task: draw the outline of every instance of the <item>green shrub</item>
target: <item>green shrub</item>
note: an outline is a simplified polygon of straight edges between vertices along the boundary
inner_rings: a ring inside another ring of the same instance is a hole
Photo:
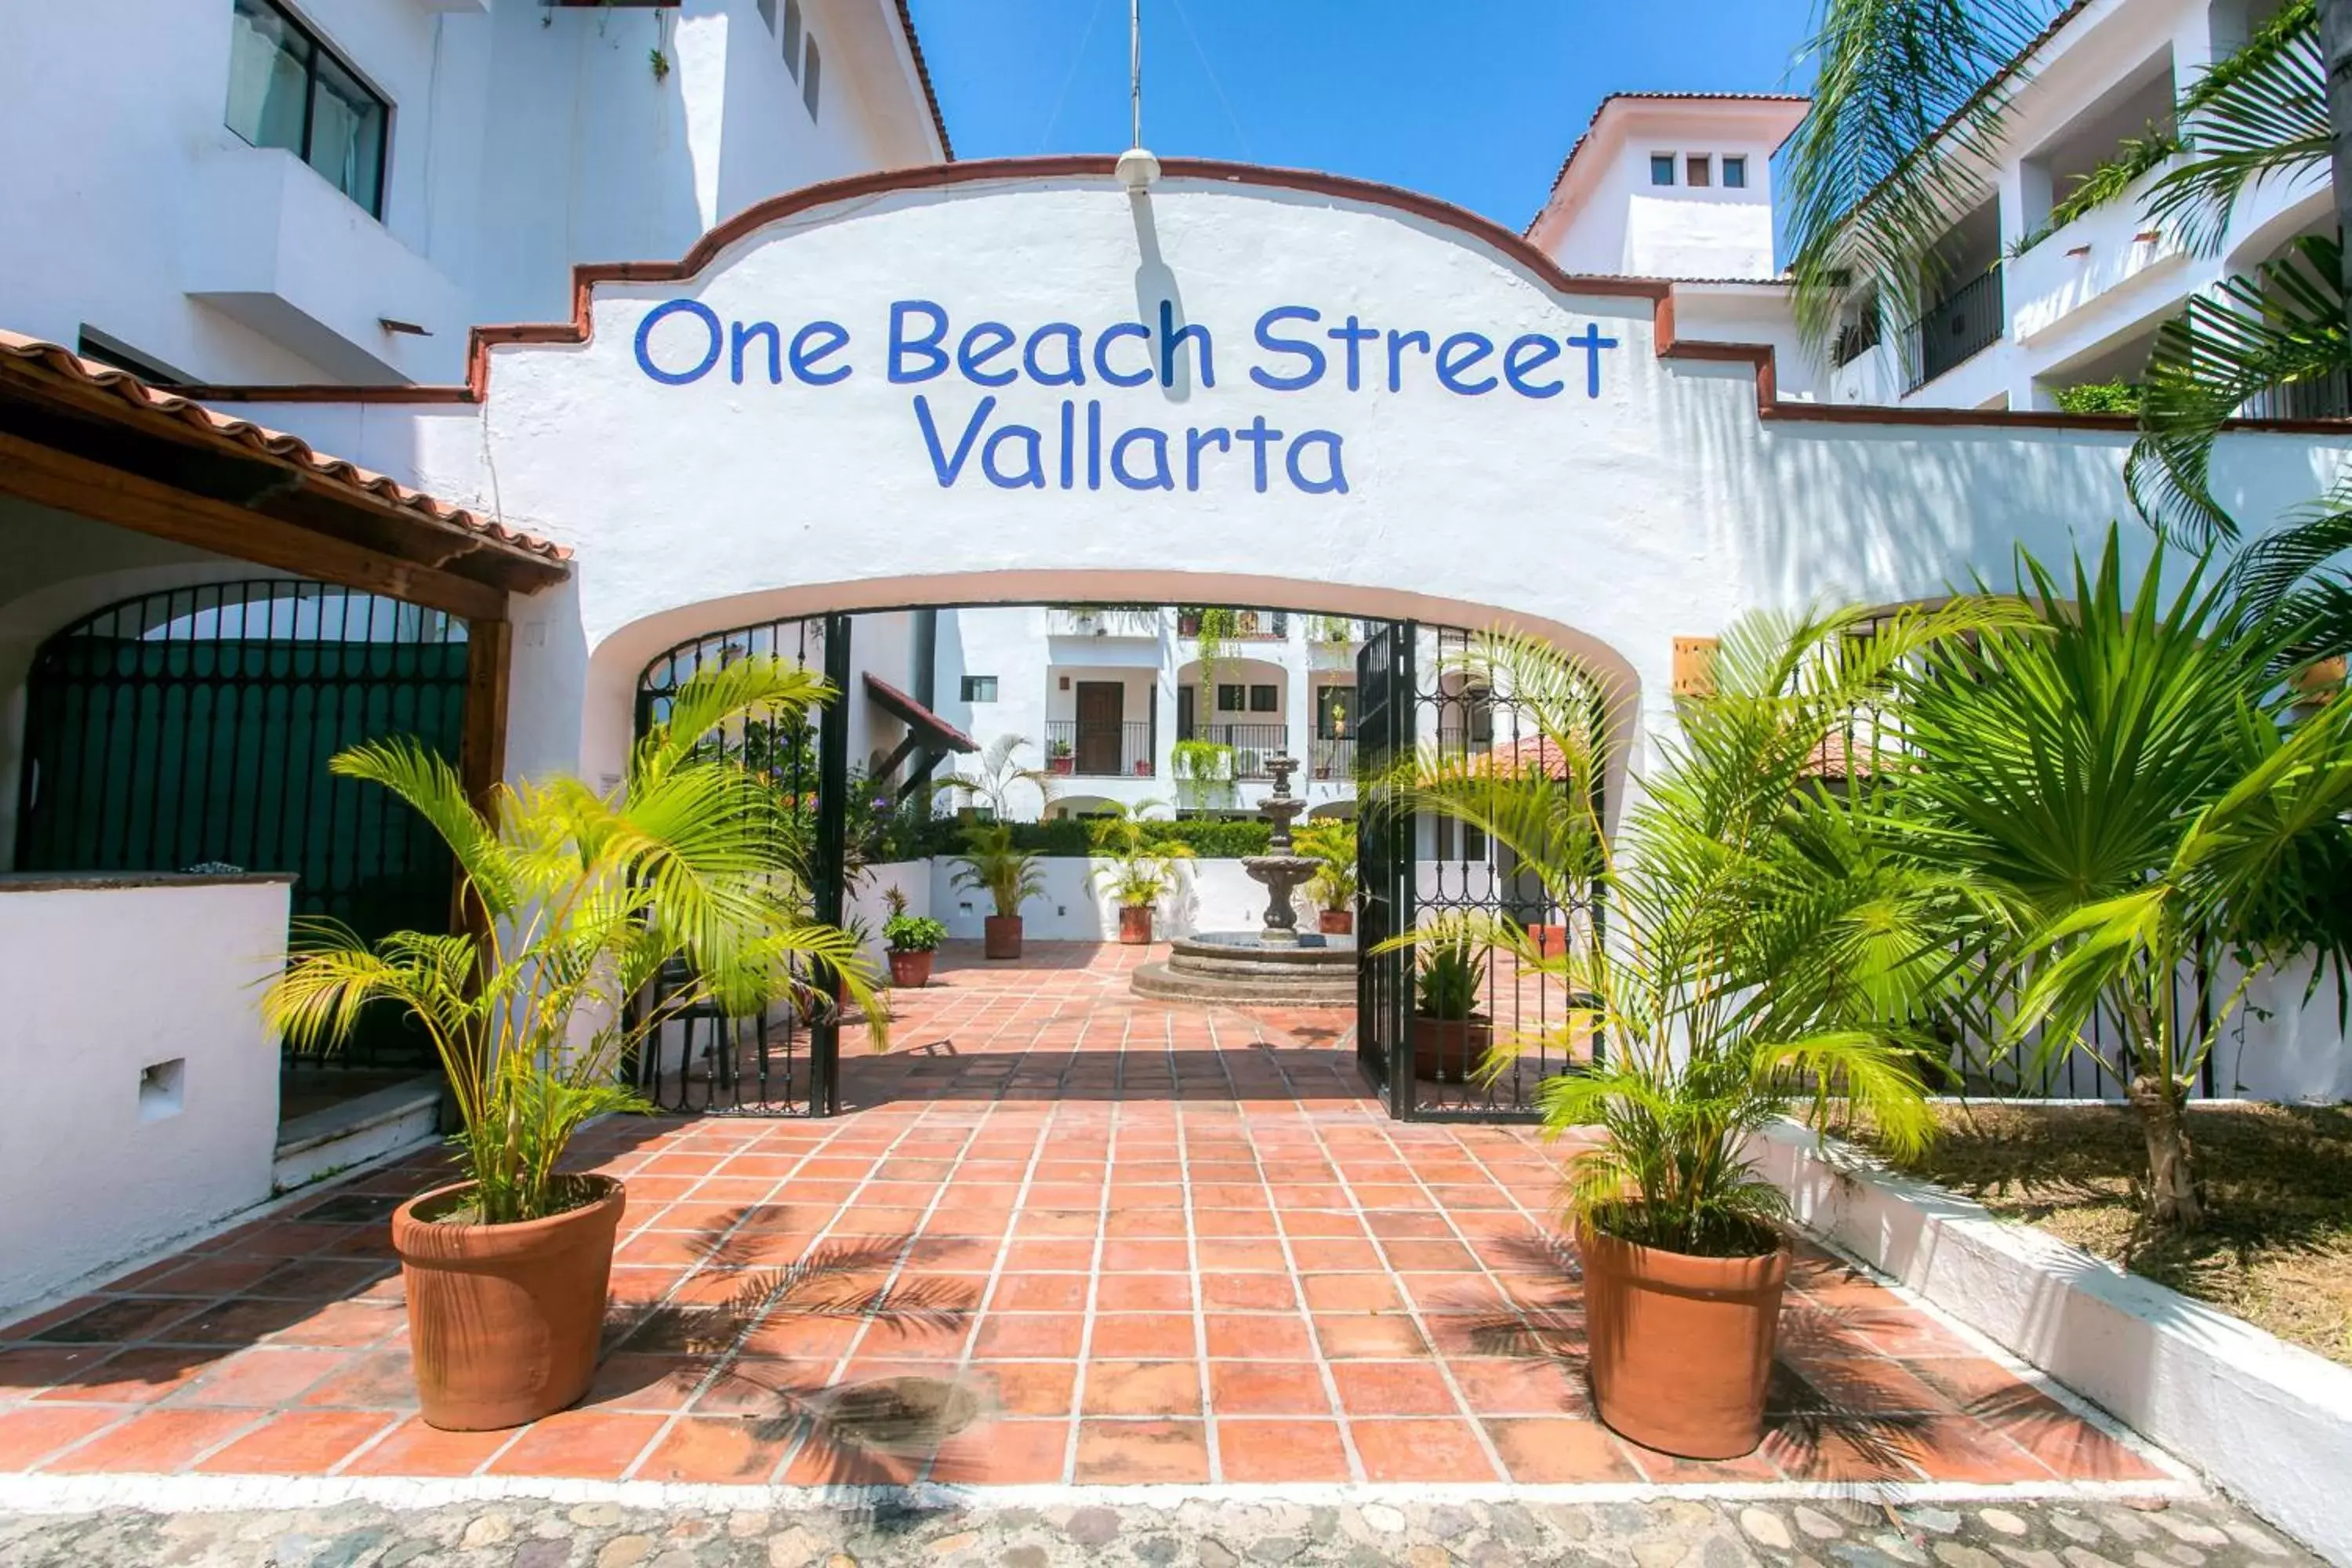
[[[2118,380],[2111,382],[2088,384],[2057,389],[2055,395],[2061,410],[2073,415],[2113,415],[2137,416],[2141,409],[2144,388],[2140,384]]]

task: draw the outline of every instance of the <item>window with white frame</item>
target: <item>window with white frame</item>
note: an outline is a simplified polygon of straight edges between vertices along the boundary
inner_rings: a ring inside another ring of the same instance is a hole
[[[226,126],[253,146],[293,153],[372,216],[381,216],[390,105],[276,0],[234,0]]]

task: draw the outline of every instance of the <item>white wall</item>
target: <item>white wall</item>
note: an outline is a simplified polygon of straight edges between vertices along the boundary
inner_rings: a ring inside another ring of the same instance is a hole
[[[1156,934],[1159,940],[1206,931],[1255,931],[1262,928],[1267,890],[1248,879],[1240,859],[1203,858],[1179,863],[1173,888],[1157,905]],[[1108,893],[1110,862],[1071,857],[1053,857],[1037,861],[1045,889],[1022,908],[1025,939],[1038,941],[1115,942],[1118,929],[1118,904]],[[946,923],[952,937],[977,940],[982,935],[982,920],[994,911],[987,893],[954,888],[952,858],[942,856],[934,862],[931,912]],[[1314,929],[1314,909],[1302,893],[1293,898],[1304,929]]]
[[[887,973],[883,927],[889,915],[887,894],[893,888],[905,894],[909,916],[927,917],[932,913],[934,878],[930,861],[888,862],[868,868],[867,874],[851,884],[846,911],[852,923],[862,923],[870,937],[864,951],[878,973]]]
[[[0,885],[0,1073],[37,1100],[12,1117],[0,1150],[0,1310],[30,1302],[85,1275],[269,1197],[278,1116],[278,1047],[258,1016],[257,985],[283,965],[290,889],[285,879],[163,879],[155,885],[64,886],[30,877]],[[176,1100],[152,1094],[142,1109],[142,1070],[173,1059],[182,1063]]]

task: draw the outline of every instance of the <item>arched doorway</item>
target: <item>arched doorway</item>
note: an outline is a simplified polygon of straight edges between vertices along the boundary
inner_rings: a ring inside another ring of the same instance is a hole
[[[339,920],[369,939],[400,929],[446,930],[452,910],[452,862],[428,824],[383,789],[331,774],[328,759],[354,743],[410,735],[456,763],[464,728],[468,646],[467,623],[446,613],[334,584],[266,578],[180,587],[123,599],[59,630],[42,644],[30,672],[15,864],[22,870],[174,871],[208,864],[292,876],[295,916]],[[362,1068],[424,1066],[430,1058],[421,1036],[391,1019],[364,1026],[340,1059]]]

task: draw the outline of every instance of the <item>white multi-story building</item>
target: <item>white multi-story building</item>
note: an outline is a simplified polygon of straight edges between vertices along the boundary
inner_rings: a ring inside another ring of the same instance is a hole
[[[0,7],[1,279],[6,325],[163,382],[236,384],[449,383],[464,378],[468,329],[481,322],[569,319],[574,263],[678,258],[710,227],[765,196],[833,176],[944,160],[950,150],[903,4],[887,0],[78,0],[74,5]]]

